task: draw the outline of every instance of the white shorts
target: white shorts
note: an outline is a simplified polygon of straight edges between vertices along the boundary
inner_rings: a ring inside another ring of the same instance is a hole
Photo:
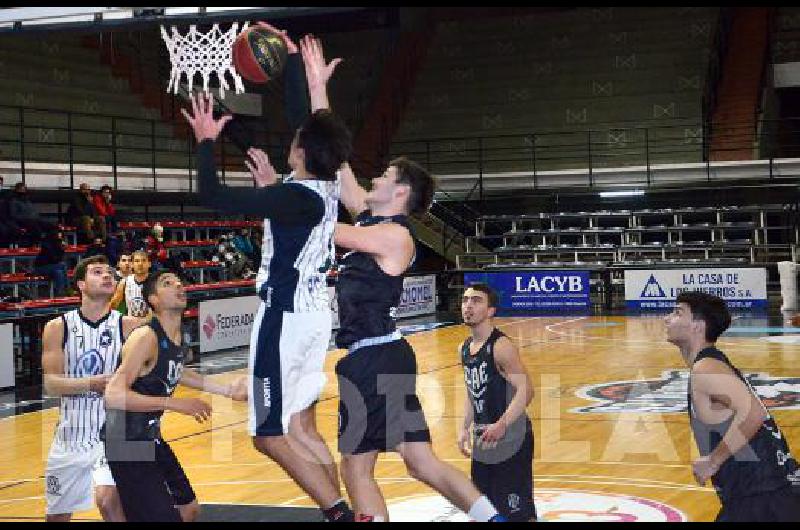
[[[331,311],[300,313],[285,312],[268,308],[262,303],[256,316],[251,336],[250,350],[249,429],[251,436],[278,436],[287,433],[291,416],[310,407],[319,398],[327,379],[323,369],[331,335]]]
[[[72,513],[90,509],[94,506],[94,488],[98,486],[116,486],[105,457],[104,443],[100,442],[89,450],[80,452],[66,451],[58,444],[52,443],[45,472],[46,510],[47,515]]]

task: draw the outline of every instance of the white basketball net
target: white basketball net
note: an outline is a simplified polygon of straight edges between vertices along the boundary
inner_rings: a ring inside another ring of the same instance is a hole
[[[220,83],[219,91],[220,97],[224,99],[226,90],[231,90],[225,76],[226,71],[233,78],[236,93],[244,93],[245,89],[241,78],[235,70],[232,60],[232,46],[238,34],[238,22],[234,22],[226,32],[222,32],[216,23],[207,33],[199,32],[195,25],[191,25],[187,35],[181,35],[175,26],[171,26],[171,37],[161,25],[161,35],[169,53],[172,67],[167,91],[178,95],[180,79],[185,74],[187,78],[189,94],[192,90],[194,77],[198,73],[203,77],[203,90],[208,94],[210,75],[215,73]],[[245,22],[242,27],[243,32],[250,22]]]

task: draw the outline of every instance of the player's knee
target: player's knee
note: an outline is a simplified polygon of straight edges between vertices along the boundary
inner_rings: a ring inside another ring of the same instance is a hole
[[[95,496],[95,503],[104,521],[110,521],[116,519],[119,513],[121,513],[121,505],[118,497],[113,489],[114,488],[103,487],[96,489]]]
[[[178,506],[179,511],[183,522],[192,522],[196,520],[200,513],[200,506],[196,500],[188,504]]]
[[[284,444],[285,440],[283,435],[279,436],[256,436],[252,437],[252,443],[256,450],[267,456],[271,457],[278,451],[279,445]]]
[[[442,463],[431,454],[429,455],[422,453],[413,453],[404,455],[404,462],[410,476],[417,480],[426,483],[430,483],[431,479],[440,473]]]
[[[343,473],[348,474],[351,478],[356,479],[367,477],[372,477],[373,466],[371,462],[357,455],[342,455],[340,467],[341,467]]]

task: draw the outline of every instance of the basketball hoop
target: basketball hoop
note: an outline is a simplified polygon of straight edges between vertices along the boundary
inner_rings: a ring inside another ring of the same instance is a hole
[[[208,94],[210,75],[215,73],[220,82],[219,93],[224,100],[225,90],[231,89],[224,75],[227,71],[233,79],[236,93],[244,93],[245,89],[241,78],[234,68],[232,60],[232,45],[238,34],[238,22],[234,22],[230,28],[223,33],[216,24],[206,33],[197,30],[196,25],[191,25],[186,35],[181,35],[175,26],[171,26],[171,37],[161,25],[161,35],[169,53],[172,67],[167,92],[178,94],[181,76],[186,75],[188,83],[188,92],[192,91],[194,76],[199,73],[203,79],[203,90]],[[249,23],[245,21],[241,30],[246,29]]]

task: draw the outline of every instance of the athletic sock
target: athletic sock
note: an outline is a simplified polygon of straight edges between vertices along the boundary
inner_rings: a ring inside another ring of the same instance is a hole
[[[340,499],[332,506],[326,509],[322,509],[323,514],[328,522],[355,522],[355,515],[347,503],[344,499]]]
[[[488,499],[486,496],[482,496],[477,499],[468,512],[469,517],[473,520],[480,522],[488,522],[498,514],[498,512]]]

